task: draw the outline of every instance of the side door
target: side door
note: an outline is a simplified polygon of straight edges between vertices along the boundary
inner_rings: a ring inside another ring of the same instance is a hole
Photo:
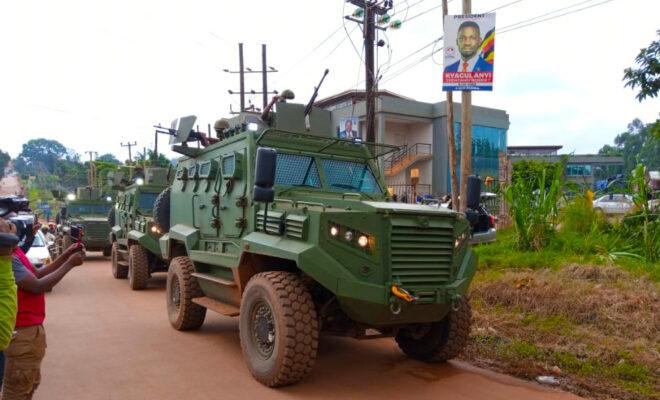
[[[211,238],[215,238],[219,235],[220,227],[220,220],[218,214],[218,205],[219,197],[217,180],[222,179],[219,170],[219,161],[215,159],[199,161],[196,166],[197,172],[196,172],[194,192],[193,197],[193,204],[194,226],[199,230],[202,237]]]
[[[240,237],[247,226],[247,209],[248,205],[247,194],[246,164],[247,160],[247,155],[246,148],[239,148],[241,149],[229,150],[221,155],[220,160],[220,169],[221,173],[216,182],[216,189],[219,195],[218,215],[221,223],[220,234],[224,237],[233,238]]]

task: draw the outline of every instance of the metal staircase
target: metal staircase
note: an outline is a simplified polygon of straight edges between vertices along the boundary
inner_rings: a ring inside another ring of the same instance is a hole
[[[410,146],[406,145],[399,150],[393,153],[387,158],[384,161],[385,176],[390,177],[396,175],[406,168],[420,161],[431,159],[432,155],[431,144],[427,143],[416,143]]]

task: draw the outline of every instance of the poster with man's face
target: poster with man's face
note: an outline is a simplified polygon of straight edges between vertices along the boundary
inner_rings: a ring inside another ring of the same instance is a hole
[[[353,140],[362,140],[359,130],[359,121],[357,117],[350,117],[340,120],[338,128],[338,138],[342,139]]]
[[[443,91],[467,90],[482,91],[492,91],[494,64],[495,25],[495,13],[487,14],[449,15],[444,16],[444,52]]]

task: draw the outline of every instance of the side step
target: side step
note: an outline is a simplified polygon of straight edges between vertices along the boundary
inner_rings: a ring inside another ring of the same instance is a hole
[[[199,273],[196,272],[191,274],[194,277],[203,280],[211,281],[218,284],[225,286],[231,287],[235,287],[237,286],[235,282],[234,281],[221,278],[214,275]]]
[[[199,297],[191,299],[193,302],[201,306],[219,313],[231,317],[239,315],[240,311],[237,307],[224,303],[215,300],[208,297]]]

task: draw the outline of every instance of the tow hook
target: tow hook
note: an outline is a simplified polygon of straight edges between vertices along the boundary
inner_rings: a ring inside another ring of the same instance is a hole
[[[414,296],[410,292],[403,288],[398,285],[395,284],[391,286],[391,290],[392,294],[398,298],[405,300],[407,302],[414,302],[418,300],[418,297]]]
[[[459,301],[463,297],[459,294],[456,294],[452,296],[451,304],[451,308],[454,312],[458,312],[459,308],[460,308]]]

